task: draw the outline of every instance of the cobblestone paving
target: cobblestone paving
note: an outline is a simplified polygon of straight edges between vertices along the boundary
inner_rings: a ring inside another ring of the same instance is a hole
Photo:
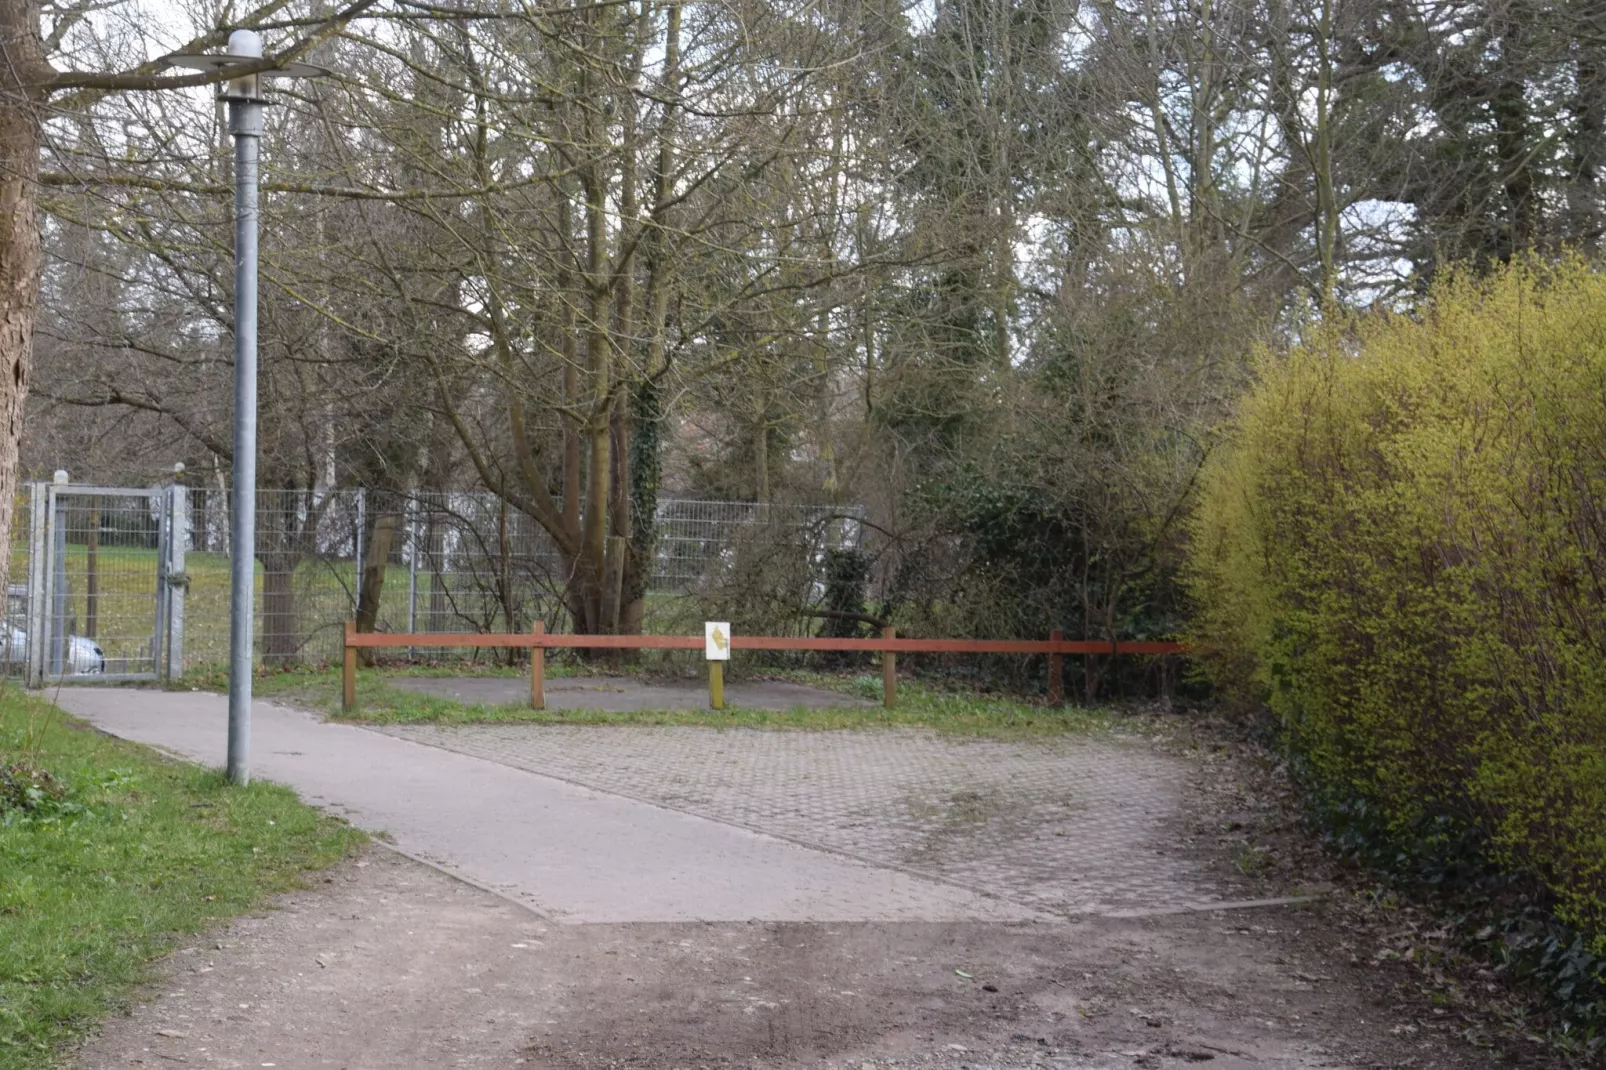
[[[386,733],[884,864],[897,866],[977,889],[1036,909],[1071,915],[1172,909],[1225,899],[1227,893],[1166,844],[1170,824],[1183,802],[1189,766],[1141,743],[1086,736],[1019,742],[963,740],[922,731],[790,732],[647,726],[385,726]]]

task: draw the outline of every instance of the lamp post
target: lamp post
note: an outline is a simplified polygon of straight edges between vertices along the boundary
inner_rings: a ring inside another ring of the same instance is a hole
[[[306,63],[282,63],[269,69],[229,79],[222,97],[228,102],[229,130],[235,141],[235,263],[234,356],[235,414],[232,462],[230,664],[227,775],[234,784],[248,784],[253,658],[257,411],[257,327],[259,143],[263,133],[262,79],[270,77],[318,77],[328,72]],[[231,32],[226,55],[172,55],[164,58],[169,65],[225,73],[263,59],[262,39],[254,30],[240,29]]]

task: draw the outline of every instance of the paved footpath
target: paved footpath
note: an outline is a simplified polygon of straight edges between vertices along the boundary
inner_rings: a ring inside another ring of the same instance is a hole
[[[292,786],[308,801],[341,814],[363,829],[386,833],[396,847],[566,922],[782,921],[940,921],[1029,920],[1042,916],[1029,907],[953,884],[863,862],[710,819],[595,790],[542,774],[348,725],[326,723],[306,712],[259,701],[253,707],[252,774]],[[106,732],[219,766],[226,752],[226,697],[209,693],[85,687],[61,689],[50,698]]]
[[[1085,733],[1012,740],[981,740],[914,729],[862,731],[766,731],[685,726],[467,725],[384,725],[378,731],[800,843],[978,890],[1060,916],[1115,915],[1185,909],[1234,895],[1217,874],[1209,880],[1178,846],[1177,817],[1187,806],[1190,765],[1142,741]]]

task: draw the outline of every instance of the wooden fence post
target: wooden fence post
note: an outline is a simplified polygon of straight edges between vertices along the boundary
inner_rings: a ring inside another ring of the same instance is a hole
[[[544,646],[539,642],[545,633],[544,620],[535,620],[532,631],[537,640],[532,644],[530,654],[530,705],[532,709],[541,710],[545,708],[544,687]]]
[[[357,648],[352,644],[356,633],[356,625],[354,620],[346,620],[344,628],[344,638],[342,680],[342,712],[351,712],[355,705]]]
[[[895,705],[897,696],[896,656],[895,651],[888,650],[883,652],[882,666],[884,698],[885,707],[890,708]],[[894,627],[888,626],[883,629],[883,639],[896,639],[896,631]]]
[[[1064,705],[1063,684],[1063,654],[1056,652],[1051,652],[1048,659],[1048,704],[1055,709]],[[1056,628],[1051,631],[1050,640],[1057,643],[1063,641],[1064,635],[1063,629]]]

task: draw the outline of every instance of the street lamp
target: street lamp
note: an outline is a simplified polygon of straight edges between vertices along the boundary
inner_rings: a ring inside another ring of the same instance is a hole
[[[258,219],[259,142],[263,132],[262,78],[319,77],[329,72],[310,64],[284,63],[228,80],[222,96],[228,103],[230,131],[235,140],[235,418],[233,444],[233,506],[231,520],[231,627],[227,776],[241,786],[249,783],[249,751],[252,690],[256,477]],[[260,35],[250,29],[237,29],[230,34],[227,54],[169,55],[163,59],[167,65],[223,73],[258,62],[264,57]]]

